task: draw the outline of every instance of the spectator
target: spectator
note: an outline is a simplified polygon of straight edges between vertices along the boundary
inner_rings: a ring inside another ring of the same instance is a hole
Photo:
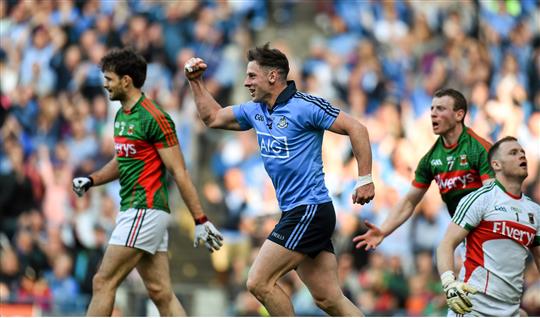
[[[71,274],[73,262],[72,258],[66,254],[61,254],[56,256],[53,265],[52,271],[45,273],[45,279],[50,287],[54,303],[53,309],[53,313],[66,316],[78,311],[82,308],[78,308],[81,304],[79,285]]]

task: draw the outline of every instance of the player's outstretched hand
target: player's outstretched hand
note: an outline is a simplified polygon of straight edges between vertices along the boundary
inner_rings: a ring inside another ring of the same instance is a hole
[[[194,247],[197,248],[199,246],[199,242],[202,241],[209,251],[211,252],[219,250],[223,244],[223,236],[211,222],[207,220],[207,221],[201,224],[196,224],[195,228]]]
[[[454,274],[450,271],[441,274],[441,279],[446,296],[447,304],[451,310],[458,314],[462,315],[471,312],[472,304],[469,298],[469,294],[474,294],[478,291],[474,287],[466,283],[459,281],[455,280]]]
[[[194,80],[201,78],[203,73],[208,68],[207,64],[200,58],[194,57],[192,58],[191,58],[185,63],[184,68],[185,75],[189,81]]]
[[[72,184],[72,188],[75,193],[80,197],[82,197],[85,192],[93,185],[93,181],[92,178],[88,177],[78,177],[73,179]]]
[[[378,227],[371,223],[366,220],[364,220],[365,225],[368,227],[368,231],[366,233],[357,236],[353,238],[353,242],[357,243],[355,247],[359,249],[364,246],[366,251],[371,249],[375,249],[382,241],[385,237],[383,233]]]
[[[374,198],[375,194],[375,188],[373,182],[369,183],[355,188],[354,192],[352,195],[353,204],[357,203],[362,205],[368,203]]]

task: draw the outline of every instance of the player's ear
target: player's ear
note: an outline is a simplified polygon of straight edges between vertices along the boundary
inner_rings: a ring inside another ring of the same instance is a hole
[[[456,119],[457,121],[462,122],[465,116],[465,110],[461,109],[458,109],[455,113]]]
[[[269,71],[268,75],[268,79],[271,84],[275,84],[278,75],[276,70],[274,69],[273,69]]]
[[[494,171],[500,170],[502,167],[502,166],[499,160],[493,159],[491,162],[491,166]]]
[[[124,75],[123,77],[122,75],[121,82],[123,87],[126,88],[132,83],[132,80],[130,76],[126,75]]]

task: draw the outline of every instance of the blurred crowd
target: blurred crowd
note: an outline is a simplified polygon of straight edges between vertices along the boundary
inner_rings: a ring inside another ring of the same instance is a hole
[[[295,80],[299,90],[328,99],[335,106],[355,116],[368,127],[373,151],[373,171],[377,197],[367,206],[352,205],[351,194],[357,177],[356,164],[347,137],[326,132],[323,147],[326,182],[335,204],[338,219],[334,242],[339,264],[339,277],[346,295],[368,315],[401,316],[446,315],[446,305],[434,264],[433,252],[443,235],[450,218],[435,186],[430,189],[411,220],[395,232],[373,253],[354,249],[350,238],[363,231],[361,218],[379,225],[410,187],[418,161],[435,141],[429,114],[433,91],[448,86],[462,91],[470,103],[465,125],[492,142],[503,136],[514,135],[525,148],[529,162],[529,175],[523,191],[537,203],[540,198],[540,0],[383,1],[219,0],[191,1],[141,0],[116,1],[108,0],[0,0],[0,303],[32,303],[45,315],[83,315],[91,293],[91,279],[99,264],[119,209],[118,182],[97,188],[78,199],[71,190],[71,177],[85,175],[104,165],[114,154],[112,123],[119,104],[110,102],[103,89],[99,60],[112,47],[131,46],[143,54],[149,64],[144,92],[169,112],[174,121],[186,161],[202,197],[205,209],[225,235],[225,247],[211,256],[217,284],[227,293],[226,315],[266,315],[263,307],[244,289],[248,269],[258,249],[280,216],[272,184],[265,172],[253,132],[209,131],[199,120],[183,72],[184,61],[193,56],[202,57],[209,66],[205,76],[206,86],[221,104],[230,105],[250,99],[243,85],[246,49],[269,42],[288,55],[291,66],[289,78]],[[279,282],[291,296],[297,315],[323,315],[295,273],[288,274]],[[525,275],[524,307],[531,315],[540,315],[540,275],[531,260]],[[279,40],[281,34],[299,31],[295,43]],[[175,215],[185,212],[177,196],[171,196]],[[276,30],[276,38],[265,37],[269,29]],[[181,230],[191,233],[188,225]]]

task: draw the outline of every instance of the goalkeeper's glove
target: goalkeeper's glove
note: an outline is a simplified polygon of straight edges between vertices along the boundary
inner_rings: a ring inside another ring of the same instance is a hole
[[[206,216],[202,216],[202,217],[195,219],[195,228],[194,247],[198,247],[201,240],[205,245],[210,252],[216,251],[220,249],[223,244],[223,236],[209,220]]]
[[[478,291],[475,288],[468,284],[456,280],[454,275],[452,271],[447,271],[441,275],[441,279],[444,291],[445,291],[447,303],[449,307],[453,311],[458,314],[463,314],[471,312],[472,304],[469,298],[468,294],[474,294]]]
[[[87,177],[78,177],[73,179],[72,184],[73,191],[80,197],[82,197],[85,192],[92,186],[93,186],[93,179],[89,176]]]

